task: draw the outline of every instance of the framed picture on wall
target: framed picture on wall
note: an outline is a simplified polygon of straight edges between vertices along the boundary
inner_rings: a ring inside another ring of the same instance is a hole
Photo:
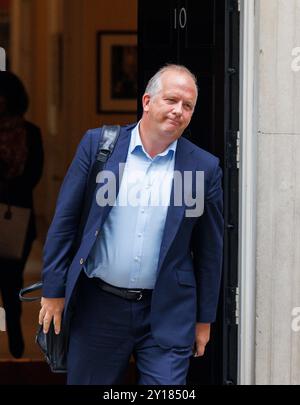
[[[97,112],[101,114],[105,113],[116,114],[124,113],[125,114],[136,114],[137,108],[137,37],[136,32],[126,31],[97,31]]]

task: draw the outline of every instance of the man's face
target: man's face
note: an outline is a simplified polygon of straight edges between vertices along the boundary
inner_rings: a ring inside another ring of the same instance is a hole
[[[195,84],[192,78],[187,74],[183,72],[173,71],[167,71],[161,75],[161,88],[158,93],[151,97],[149,94],[145,94],[143,98],[143,103],[144,111],[147,115],[147,118],[152,127],[160,135],[168,137],[170,141],[172,141],[180,137],[184,130],[188,125],[192,117],[197,97]]]

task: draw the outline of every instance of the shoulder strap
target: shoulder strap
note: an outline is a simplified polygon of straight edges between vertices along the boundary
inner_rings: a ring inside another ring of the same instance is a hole
[[[87,204],[87,199],[88,201],[90,196],[92,199],[96,184],[96,178],[98,173],[102,171],[105,164],[112,153],[118,138],[120,131],[120,126],[103,126],[98,148],[97,153],[96,159],[93,166],[89,176],[85,196],[85,207],[83,211],[87,211],[88,215],[91,205],[92,201]],[[87,217],[81,217],[85,225]]]
[[[94,193],[96,186],[96,178],[98,173],[102,171],[105,164],[112,153],[120,133],[120,126],[103,126],[98,148],[96,160],[95,161],[89,176],[85,194],[83,209],[82,214],[80,220],[78,231],[76,239],[74,246],[73,253],[75,253],[80,244],[83,232],[89,213],[92,203]]]
[[[42,287],[42,282],[38,282],[27,287],[21,289],[19,293],[19,298],[21,301],[30,302],[36,301],[41,299],[41,296],[29,297],[25,297],[25,295],[30,293],[41,289]]]
[[[100,138],[98,150],[96,160],[105,163],[112,152],[114,148],[118,138],[120,131],[120,126],[108,126],[104,125],[102,129],[102,135]]]

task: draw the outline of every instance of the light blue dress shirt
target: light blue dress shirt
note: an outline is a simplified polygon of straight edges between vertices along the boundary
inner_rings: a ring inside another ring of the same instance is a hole
[[[112,285],[127,288],[142,288],[153,289],[155,283],[160,249],[171,192],[177,140],[170,144],[168,148],[153,158],[145,151],[139,133],[139,123],[132,131],[132,133],[123,175],[117,199],[108,216],[86,262],[85,271],[89,277],[98,277]]]

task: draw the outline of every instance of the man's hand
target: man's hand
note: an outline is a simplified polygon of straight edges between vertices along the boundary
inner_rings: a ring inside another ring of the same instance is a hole
[[[42,297],[41,302],[41,309],[39,313],[39,325],[43,325],[43,329],[44,333],[48,333],[50,325],[53,318],[55,334],[60,334],[62,314],[64,308],[65,298],[46,298]]]
[[[196,357],[203,356],[205,351],[205,347],[208,342],[210,338],[210,323],[196,323],[195,338],[195,350],[194,357]]]

